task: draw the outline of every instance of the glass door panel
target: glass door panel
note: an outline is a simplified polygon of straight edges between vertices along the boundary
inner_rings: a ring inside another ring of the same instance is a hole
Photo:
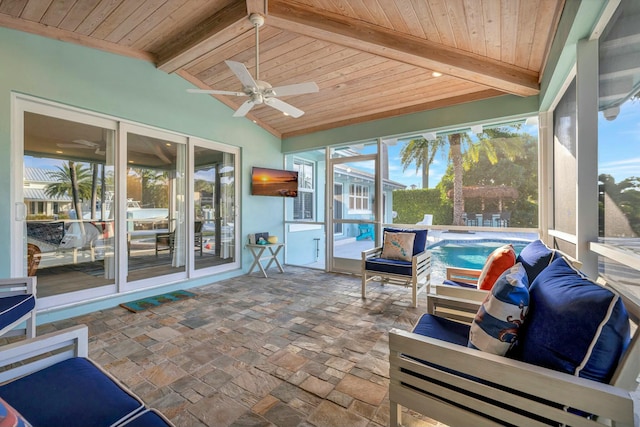
[[[38,297],[42,298],[68,293],[92,289],[115,284],[114,241],[114,232],[116,220],[111,204],[115,196],[114,171],[115,126],[109,121],[50,109],[52,114],[73,116],[73,120],[32,112],[24,111],[23,124],[24,162],[22,195],[26,211],[25,241],[27,246],[25,263],[27,274],[38,277]]]
[[[172,135],[167,135],[166,140],[160,132],[153,132],[153,136],[149,136],[145,130],[140,133],[126,132],[127,147],[126,160],[126,222],[127,244],[127,281],[131,282],[169,274],[186,272],[186,184],[185,176],[186,168],[186,145],[172,140]]]
[[[344,159],[332,161],[333,196],[332,213],[333,240],[332,249],[332,271],[356,273],[360,273],[361,255],[362,251],[375,247],[376,241],[376,198],[375,155],[354,157],[348,161]]]
[[[199,270],[236,262],[235,212],[236,200],[236,155],[197,144],[194,147],[194,180],[193,185],[194,191],[193,198],[195,218],[193,232],[195,269]]]

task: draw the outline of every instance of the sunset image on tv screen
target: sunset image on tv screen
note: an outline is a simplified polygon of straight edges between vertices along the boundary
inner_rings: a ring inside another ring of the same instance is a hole
[[[279,170],[255,167],[252,170],[252,195],[292,197],[297,197],[298,185],[298,171]]]

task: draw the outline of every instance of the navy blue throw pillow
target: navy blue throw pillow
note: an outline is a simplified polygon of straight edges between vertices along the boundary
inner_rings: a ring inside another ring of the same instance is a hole
[[[591,281],[561,257],[554,261],[540,273],[530,287],[530,306],[526,321],[521,329],[516,357],[526,362],[582,377],[605,383],[610,381],[620,358],[630,341],[630,331],[628,314],[619,295]]]

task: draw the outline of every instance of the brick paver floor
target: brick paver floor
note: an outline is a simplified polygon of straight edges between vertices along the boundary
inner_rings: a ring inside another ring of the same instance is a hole
[[[90,357],[139,395],[147,404],[161,411],[178,426],[318,426],[385,426],[389,425],[388,378],[388,330],[394,327],[409,330],[426,308],[426,297],[421,294],[418,309],[410,308],[410,289],[396,286],[371,285],[367,301],[360,298],[360,278],[288,266],[284,274],[272,273],[268,279],[254,275],[235,278],[192,289],[198,296],[137,313],[118,307],[40,326],[38,335],[77,324],[87,324],[90,335]],[[440,425],[414,413],[405,413],[403,421],[406,426],[435,426]]]

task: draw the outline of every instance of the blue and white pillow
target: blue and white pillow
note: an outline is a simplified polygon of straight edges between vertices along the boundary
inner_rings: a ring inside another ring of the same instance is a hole
[[[468,347],[499,355],[505,355],[517,340],[520,327],[524,321],[529,305],[529,297],[527,273],[522,264],[517,263],[500,276],[478,311],[472,323],[469,335]]]
[[[381,256],[382,258],[406,261],[412,261],[415,233],[405,233],[403,232],[395,233],[384,231],[384,239],[383,248]]]

